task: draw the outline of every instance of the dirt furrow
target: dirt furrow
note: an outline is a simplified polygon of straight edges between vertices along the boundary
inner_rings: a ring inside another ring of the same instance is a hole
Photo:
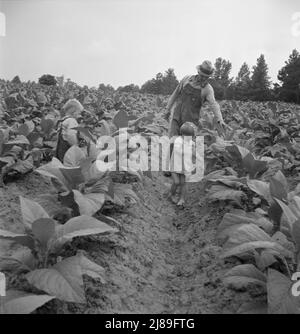
[[[129,209],[127,213],[114,217],[123,223],[120,234],[113,243],[110,250],[106,249],[107,253],[103,252],[103,245],[95,244],[95,252],[91,251],[91,244],[87,245],[85,249],[99,262],[106,267],[108,275],[108,284],[101,288],[100,299],[96,293],[94,301],[99,306],[85,310],[90,313],[169,313],[234,313],[243,302],[252,300],[247,293],[236,293],[229,290],[223,285],[222,278],[230,266],[225,264],[219,258],[221,251],[215,240],[216,227],[224,213],[223,209],[207,203],[200,184],[191,185],[188,197],[187,206],[184,210],[179,210],[165,198],[164,194],[167,190],[166,183],[171,180],[160,177],[148,182],[137,190],[142,202]]]
[[[119,234],[76,239],[67,249],[65,256],[73,255],[79,250],[84,252],[88,257],[106,269],[107,284],[86,278],[87,305],[70,304],[54,301],[43,307],[42,313],[159,313],[234,313],[243,302],[253,300],[248,293],[236,293],[224,287],[222,279],[227,269],[231,267],[220,260],[221,248],[216,244],[215,236],[217,225],[225,212],[221,207],[207,203],[200,184],[189,185],[187,205],[184,210],[177,209],[165,196],[170,180],[159,175],[152,180],[146,178],[144,184],[135,184],[134,187],[140,199],[139,203],[132,205],[123,211],[114,211],[110,213],[119,223]],[[1,194],[2,209],[0,216],[7,223],[2,227],[14,231],[19,231],[21,224],[18,194],[34,199],[49,188],[49,184],[43,183],[39,176],[31,175],[9,186]],[[15,210],[8,210],[14,206]]]

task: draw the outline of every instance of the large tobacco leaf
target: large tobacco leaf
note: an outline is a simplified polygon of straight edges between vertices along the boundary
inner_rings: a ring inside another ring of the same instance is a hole
[[[62,245],[68,241],[72,240],[74,237],[87,236],[87,235],[100,234],[110,232],[117,232],[117,229],[111,227],[107,224],[87,215],[84,215],[72,218],[65,224],[63,225],[58,225],[56,229],[56,234],[52,242],[52,246]]]
[[[281,273],[273,269],[269,269],[268,272],[267,288],[268,296],[268,309],[270,314],[300,314],[300,301],[299,297],[294,297],[291,290],[294,283],[287,277]]]
[[[86,258],[81,254],[67,258],[47,269],[41,269],[35,270],[27,274],[26,277],[29,283],[33,285],[40,290],[44,291],[57,298],[69,302],[82,303],[86,303],[83,279],[83,274],[87,275],[93,278],[99,278],[101,282],[105,282],[104,275],[104,269],[100,266]]]
[[[54,296],[46,295],[37,295],[28,293],[23,291],[13,290],[8,290],[6,295],[3,299],[3,305],[2,307],[4,314],[30,314],[38,308],[42,306],[55,298]]]

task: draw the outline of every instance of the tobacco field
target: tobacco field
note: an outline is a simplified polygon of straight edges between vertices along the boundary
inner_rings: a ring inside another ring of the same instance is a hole
[[[225,122],[232,128],[221,134],[207,106],[203,109],[198,134],[205,137],[205,176],[201,182],[188,184],[187,206],[181,211],[166,196],[172,180],[159,172],[114,171],[102,173],[96,168],[97,149],[96,141],[100,136],[109,135],[118,139],[125,127],[129,137],[139,133],[146,138],[167,134],[168,121],[164,118],[168,96],[134,93],[117,93],[107,94],[100,90],[69,84],[61,86],[47,86],[35,83],[16,83],[0,80],[0,269],[5,275],[7,283],[7,296],[1,299],[1,313],[75,314],[144,313],[227,313],[300,313],[300,297],[293,296],[294,274],[300,270],[300,105],[278,102],[255,102],[221,101],[220,105]],[[62,107],[69,98],[77,98],[84,106],[78,131],[89,141],[87,145],[73,146],[67,151],[63,163],[53,156],[57,141],[57,125]],[[122,153],[117,149],[116,157]]]

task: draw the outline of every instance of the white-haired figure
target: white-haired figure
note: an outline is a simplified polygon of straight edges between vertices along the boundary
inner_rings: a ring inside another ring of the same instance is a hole
[[[79,126],[77,120],[80,116],[82,111],[84,109],[82,105],[78,100],[74,99],[69,99],[65,104],[62,109],[62,113],[65,116],[60,120],[58,128],[58,138],[56,150],[56,157],[61,161],[63,161],[64,156],[66,152],[70,147],[74,145],[78,145],[79,141],[78,132],[75,128]]]

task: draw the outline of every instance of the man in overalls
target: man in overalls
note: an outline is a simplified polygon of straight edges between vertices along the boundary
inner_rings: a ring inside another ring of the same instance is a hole
[[[171,113],[171,118],[169,128],[169,136],[171,137],[179,135],[179,130],[182,124],[186,122],[193,122],[198,128],[201,107],[204,102],[208,102],[216,118],[219,125],[224,129],[227,127],[223,120],[219,105],[216,101],[214,95],[214,91],[212,87],[208,82],[209,77],[214,73],[214,69],[210,61],[204,61],[202,64],[197,66],[198,74],[184,77],[178,85],[168,101],[167,108],[168,115]]]
[[[214,95],[214,91],[212,87],[208,82],[209,77],[213,74],[214,69],[210,61],[204,61],[202,64],[197,66],[198,74],[184,77],[170,97],[167,106],[167,118],[171,115],[169,126],[169,132],[168,134],[171,139],[174,136],[179,136],[181,126],[186,122],[192,122],[198,129],[201,106],[204,102],[208,102],[214,114],[219,126],[223,131],[228,127],[224,122],[219,105],[216,101]],[[171,172],[165,172],[164,176],[171,176]],[[173,145],[172,143],[170,149],[172,155]]]

